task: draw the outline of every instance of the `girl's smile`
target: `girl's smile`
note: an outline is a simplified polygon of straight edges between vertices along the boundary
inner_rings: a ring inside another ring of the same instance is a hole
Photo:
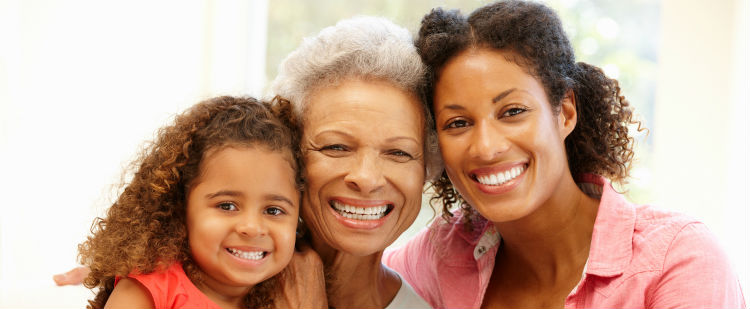
[[[264,146],[229,146],[206,153],[201,163],[201,172],[188,196],[187,217],[188,237],[192,256],[204,274],[202,283],[214,290],[225,291],[229,287],[238,288],[238,294],[280,272],[289,262],[293,254],[299,207],[299,194],[295,186],[295,173],[290,162],[291,154],[269,150]],[[200,289],[204,285],[196,284]]]

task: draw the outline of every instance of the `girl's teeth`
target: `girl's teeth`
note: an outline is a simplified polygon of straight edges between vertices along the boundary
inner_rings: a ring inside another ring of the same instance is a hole
[[[335,210],[342,216],[346,218],[358,220],[376,220],[381,218],[385,216],[385,214],[388,209],[387,205],[378,206],[374,207],[358,207],[350,205],[343,204],[337,201],[332,201],[332,205]]]
[[[495,174],[487,176],[480,176],[476,179],[481,183],[485,185],[500,185],[505,183],[515,178],[521,174],[524,170],[526,166],[517,166],[509,170]]]
[[[228,251],[233,255],[243,259],[252,260],[258,260],[262,259],[265,255],[265,251],[252,251],[250,252],[242,251],[235,249],[231,248],[227,248]]]

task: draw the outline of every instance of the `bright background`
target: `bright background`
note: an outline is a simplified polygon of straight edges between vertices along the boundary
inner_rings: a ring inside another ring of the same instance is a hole
[[[193,0],[148,1],[54,0],[0,0],[0,308],[81,307],[92,294],[83,287],[55,287],[50,276],[76,266],[76,245],[84,239],[95,216],[101,215],[117,193],[113,186],[119,182],[122,170],[145,140],[151,139],[156,129],[169,122],[174,114],[202,99],[221,94],[260,96],[276,72],[277,63],[304,38],[343,18],[359,14],[385,16],[415,32],[423,15],[432,7],[443,6],[469,12],[485,2],[472,0],[356,1],[331,0],[302,2],[289,0],[223,1]],[[748,0],[689,1],[669,0],[549,0],[548,4],[560,13],[579,59],[602,67],[608,75],[619,79],[625,94],[651,133],[637,135],[638,156],[630,183],[622,188],[632,200],[690,214],[708,224],[728,253],[748,295],[750,238],[748,204],[748,65]],[[434,213],[425,207],[416,223],[396,244],[424,226]]]

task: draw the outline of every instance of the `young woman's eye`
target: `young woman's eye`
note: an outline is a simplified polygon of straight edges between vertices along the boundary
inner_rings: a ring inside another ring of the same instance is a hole
[[[513,107],[505,111],[502,115],[504,117],[510,117],[515,116],[524,112],[527,111],[526,109],[517,107]]]
[[[463,128],[469,125],[469,122],[465,120],[461,119],[457,119],[449,122],[445,125],[443,129]]]
[[[217,208],[218,208],[225,211],[235,211],[238,209],[236,205],[234,203],[228,202],[223,202],[219,204],[218,203]]]
[[[273,216],[277,216],[285,214],[284,210],[278,207],[269,207],[264,210],[264,213]]]

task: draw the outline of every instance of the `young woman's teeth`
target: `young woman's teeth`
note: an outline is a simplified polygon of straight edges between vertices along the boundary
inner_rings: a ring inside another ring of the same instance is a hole
[[[235,249],[231,248],[227,248],[227,251],[233,255],[243,259],[252,260],[259,260],[263,258],[265,256],[266,252],[262,251],[254,251],[248,252]]]
[[[358,220],[376,220],[384,217],[389,207],[386,205],[371,207],[357,207],[340,203],[336,201],[332,201],[331,204],[336,211],[342,216],[346,218]]]
[[[495,174],[482,176],[477,176],[477,181],[485,185],[500,185],[505,183],[515,178],[521,174],[524,170],[526,166],[517,166],[506,171]]]

